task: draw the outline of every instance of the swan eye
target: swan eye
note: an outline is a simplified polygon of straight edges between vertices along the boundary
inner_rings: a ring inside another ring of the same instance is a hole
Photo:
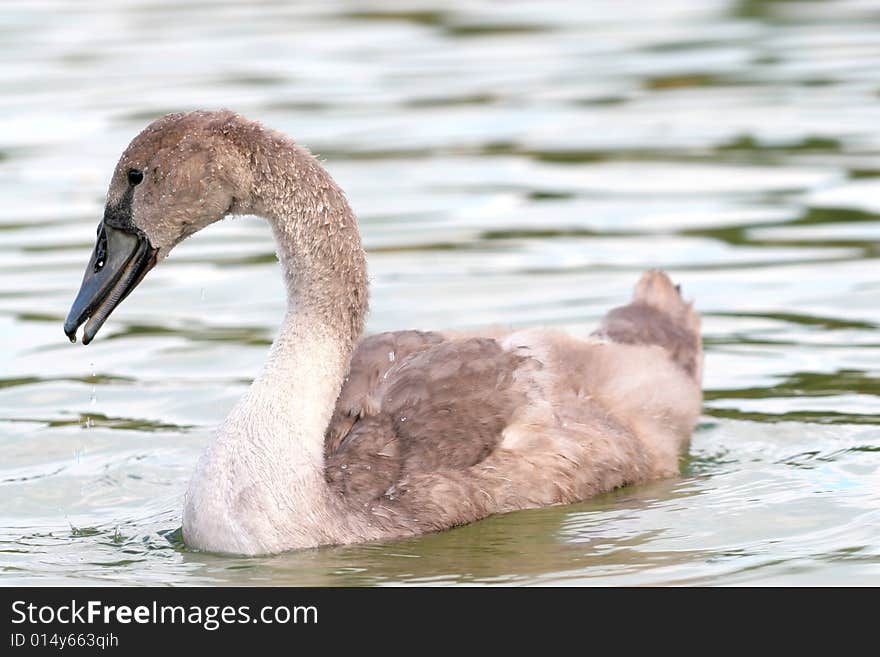
[[[144,175],[143,171],[138,169],[130,169],[128,172],[128,181],[132,186],[137,185],[143,181]]]

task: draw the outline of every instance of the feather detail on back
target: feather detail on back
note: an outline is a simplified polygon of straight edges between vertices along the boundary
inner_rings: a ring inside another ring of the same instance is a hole
[[[655,270],[645,273],[636,287],[633,301],[628,305],[614,309],[608,313],[600,328],[595,334],[621,344],[654,344],[663,347],[674,361],[697,379],[701,380],[702,356],[699,315],[693,310],[693,305],[682,299],[679,287],[674,285],[665,272]]]
[[[493,339],[411,331],[373,335],[358,346],[326,436],[326,480],[348,503],[364,508],[375,524],[396,535],[409,535],[466,523],[497,512],[576,501],[616,487],[677,472],[679,454],[686,445],[701,408],[699,318],[665,274],[655,271],[644,274],[629,305],[611,311],[595,335],[583,340],[562,332],[540,329],[493,333]]]

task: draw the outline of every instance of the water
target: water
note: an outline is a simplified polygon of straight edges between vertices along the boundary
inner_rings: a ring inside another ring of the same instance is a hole
[[[0,545],[0,584],[670,584],[880,584],[880,278],[877,267],[880,239],[880,8],[875,1],[797,2],[682,0],[639,4],[616,2],[260,2],[246,7],[223,1],[7,2],[0,9]],[[283,311],[283,294],[268,229],[255,218],[224,222],[179,247],[114,314],[92,346],[69,345],[60,329],[89,256],[108,178],[123,147],[149,120],[170,110],[229,106],[289,133],[321,155],[360,215],[373,283],[370,330],[547,324],[585,333],[609,307],[623,302],[642,269],[668,268],[703,312],[706,349],[705,412],[680,478],[631,487],[577,505],[516,513],[412,541],[316,550],[257,559],[219,557],[186,551],[177,536],[182,494],[198,453],[258,369]]]

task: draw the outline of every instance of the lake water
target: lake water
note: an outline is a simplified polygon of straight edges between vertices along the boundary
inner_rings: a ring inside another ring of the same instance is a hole
[[[237,3],[220,0],[4,1],[0,10],[0,530],[0,584],[267,584],[284,585],[421,584],[880,584],[880,6],[874,1],[667,0],[657,3],[472,1]],[[306,551],[253,560],[188,552],[179,539],[181,499],[195,460],[217,425],[257,372],[283,312],[284,297],[268,227],[252,217],[217,224],[177,249],[116,312],[90,347],[68,344],[61,327],[89,256],[109,177],[123,147],[149,120],[170,111],[226,106],[285,131],[320,154],[359,214],[372,277],[371,329],[554,325],[587,333],[607,309],[624,301],[642,270],[657,266],[668,269],[704,314],[706,356],[705,411],[679,478],[626,488],[577,505],[515,513],[418,540]]]

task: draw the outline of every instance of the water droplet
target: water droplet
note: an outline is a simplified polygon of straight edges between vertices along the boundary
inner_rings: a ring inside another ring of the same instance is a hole
[[[396,358],[395,353],[394,351],[390,351],[388,355],[389,362],[394,362]]]
[[[347,464],[342,464],[340,467],[340,469],[345,470],[348,468]]]
[[[97,399],[97,394],[96,392],[97,388],[95,384],[92,387],[90,398],[90,404],[95,406]],[[91,376],[94,380],[96,378],[97,374],[95,370],[94,363],[90,363],[90,367],[92,371]]]

